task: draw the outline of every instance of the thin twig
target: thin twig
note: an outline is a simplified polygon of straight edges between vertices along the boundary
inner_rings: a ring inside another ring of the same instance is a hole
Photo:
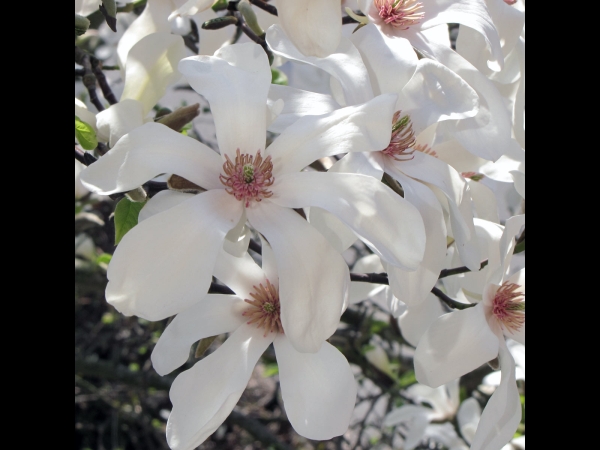
[[[82,66],[84,70],[84,74],[82,78],[83,83],[87,90],[90,97],[90,101],[96,108],[100,112],[104,110],[104,107],[97,96],[96,85],[97,80],[90,60],[90,55],[85,52],[76,46],[75,47],[75,62]]]
[[[81,163],[87,166],[85,159],[85,152],[81,150],[76,146],[75,147],[75,159]]]
[[[350,273],[350,277],[351,281],[360,282],[372,283],[389,285],[389,281],[387,273]]]
[[[444,293],[435,286],[431,291],[436,296],[450,307],[450,308],[462,310],[476,306],[476,304],[465,304],[457,301],[451,298]]]
[[[90,55],[90,59],[92,66],[93,72],[97,79],[99,85],[106,100],[112,105],[118,103],[116,97],[112,91],[104,74],[102,68],[102,63],[96,58]]]
[[[444,269],[440,272],[439,279],[454,275],[471,272],[471,270],[465,266],[461,266],[463,267],[459,267],[450,269]],[[488,265],[488,260],[484,260],[481,264],[479,271],[480,270],[481,270]]]
[[[259,8],[273,15],[278,16],[278,12],[276,7],[267,3],[266,3],[262,0],[249,0],[250,2]]]

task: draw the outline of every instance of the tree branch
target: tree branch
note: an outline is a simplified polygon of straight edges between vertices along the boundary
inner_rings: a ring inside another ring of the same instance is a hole
[[[435,295],[447,305],[451,308],[456,309],[462,310],[476,306],[476,304],[467,304],[461,303],[451,298],[444,293],[436,287],[435,287],[430,291]]]
[[[471,272],[471,270],[465,266],[461,266],[463,267],[459,267],[450,269],[444,269],[440,272],[439,279],[458,274],[466,273]],[[479,271],[480,270],[481,270],[488,265],[488,260],[484,260],[481,264]]]
[[[250,2],[259,8],[273,15],[278,16],[278,12],[276,7],[267,3],[266,3],[262,0],[249,0]]]

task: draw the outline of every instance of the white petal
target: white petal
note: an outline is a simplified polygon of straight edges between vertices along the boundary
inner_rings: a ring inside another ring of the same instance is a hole
[[[475,235],[473,221],[473,213],[469,188],[465,180],[454,168],[432,156],[415,150],[412,160],[404,161],[397,161],[387,158],[386,171],[396,178],[400,178],[401,173],[436,186],[443,191],[447,198],[450,209],[450,215],[452,227],[459,251],[464,262],[471,270],[478,270],[480,266],[480,258],[478,250],[475,244]]]
[[[186,78],[194,90],[204,96],[208,101],[214,118],[219,148],[222,155],[227,155],[234,161],[237,148],[245,154],[254,154],[259,150],[265,150],[265,141],[267,98],[271,81],[271,72],[267,56],[261,46],[253,43],[245,43],[225,47],[217,51],[214,56],[194,56],[183,59],[179,64],[179,70]]]
[[[190,450],[204,442],[222,423],[230,414],[246,387],[256,363],[273,339],[272,335],[263,338],[261,330],[247,326],[240,326],[219,349],[197,363],[190,369],[180,374],[173,383],[170,392],[170,399],[174,406],[167,422],[167,438],[170,448],[174,450]]]
[[[306,91],[286,86],[272,84],[269,93],[269,100],[274,102],[280,100],[284,100],[284,105],[283,109],[274,122],[269,125],[269,130],[273,132],[280,133],[300,118],[306,115],[319,115],[331,112],[340,107],[331,96],[323,94]]]
[[[223,190],[214,190],[200,194],[181,204],[141,222],[124,236],[116,250],[108,268],[107,277],[109,281],[106,290],[106,300],[125,315],[136,315],[149,320],[160,320],[188,308],[204,296],[208,289],[218,253],[228,229],[235,225],[241,212],[241,204]]]
[[[128,54],[131,48],[144,37],[152,33],[161,32],[165,32],[170,33],[171,27],[167,19],[171,11],[172,5],[171,1],[159,0],[154,0],[148,2],[142,13],[139,16],[127,29],[119,41],[117,48],[117,52],[119,60],[119,64],[122,69],[125,68]],[[124,74],[124,70],[121,70],[122,74]]]
[[[402,448],[406,450],[411,450],[415,448],[424,437],[424,433],[430,422],[429,417],[430,410],[424,407],[412,405],[405,405],[389,413],[384,420],[384,425],[389,426],[396,424],[403,424],[403,429],[407,429]]]
[[[82,172],[82,182],[91,190],[104,194],[129,191],[162,173],[175,173],[206,189],[224,189],[219,179],[222,167],[222,161],[218,154],[196,140],[182,135],[161,124],[151,122],[138,127],[120,139],[110,151]]]
[[[181,312],[167,327],[161,336],[153,350],[151,357],[153,366],[159,375],[166,375],[185,363],[188,359],[191,345],[201,339],[235,331],[239,327],[247,320],[242,314],[245,309],[245,304],[241,298],[230,295],[217,295],[209,294],[195,305]]]
[[[272,157],[274,167],[273,174],[279,174],[294,172],[298,172],[314,161],[323,157],[346,152],[358,152],[384,150],[388,145],[391,137],[392,120],[397,94],[386,94],[377,97],[365,104],[343,108],[322,116],[307,116],[300,119],[284,131],[267,149],[267,154]]]
[[[93,127],[95,131],[97,131],[96,120],[96,114],[88,110],[85,104],[79,100],[80,99],[75,98],[75,115],[79,117],[80,120],[87,123]]]
[[[147,114],[164,94],[169,85],[179,80],[181,76],[176,69],[177,63],[185,56],[185,49],[182,37],[165,32],[158,32],[144,37],[129,50],[125,67],[125,84],[121,100],[130,99],[139,101],[143,106],[143,117]]]
[[[306,438],[318,440],[327,440],[343,434],[347,431],[356,400],[357,385],[347,360],[340,351],[326,341],[317,353],[299,353],[292,345],[287,337],[280,335],[274,342],[279,371],[282,396],[286,413],[295,431]]]
[[[375,95],[383,93],[399,93],[409,81],[417,69],[418,59],[409,41],[402,38],[390,37],[380,32],[374,24],[369,24],[359,29],[351,35],[350,39],[359,51],[369,74]]]
[[[277,0],[278,16],[283,29],[303,54],[323,58],[336,50],[340,40],[342,27],[341,16],[341,10],[339,0]]]
[[[504,231],[499,245],[500,253],[500,265],[498,269],[489,275],[488,282],[500,285],[504,281],[505,275],[509,269],[513,254],[514,249],[516,245],[516,235],[525,223],[525,215],[518,215],[510,218],[506,221]]]
[[[391,264],[403,267],[409,270],[415,269],[422,259],[425,247],[425,232],[422,219],[417,209],[378,180],[367,176],[341,173],[302,172],[281,177],[273,187],[274,195],[271,200],[279,205],[295,208],[306,206],[316,206],[327,210],[335,215],[354,231],[359,237],[383,259]]]
[[[404,190],[406,200],[417,208],[424,222],[426,237],[426,245],[423,260],[418,266],[416,271],[406,271],[390,265],[387,267],[392,291],[397,298],[408,305],[412,305],[423,302],[437,282],[440,272],[444,268],[447,242],[446,235],[446,226],[442,209],[434,193],[424,184],[398,173],[398,179]]]
[[[173,20],[177,16],[192,16],[207,9],[211,7],[216,0],[188,0],[181,6],[177,9],[169,16],[169,20]]]
[[[262,247],[262,269],[265,275],[273,285],[279,286],[279,277],[277,269],[277,262],[273,250],[268,242],[262,236],[260,236]]]
[[[478,112],[479,102],[477,93],[459,76],[443,65],[436,61],[424,58],[418,61],[416,72],[399,94],[397,106],[404,113],[410,115],[414,131],[418,134],[434,123],[442,121],[462,119],[475,116]]]
[[[488,65],[492,70],[499,71],[503,67],[504,61],[499,36],[488,10],[485,0],[438,0],[434,2],[424,2],[425,21],[421,25],[422,28],[428,28],[436,25],[450,23],[458,23],[469,27],[479,32],[485,39],[487,45]]]
[[[322,235],[292,210],[275,205],[268,201],[264,201],[247,210],[248,217],[252,226],[268,240],[272,247],[277,263],[282,324],[286,335],[299,352],[317,352],[325,339],[329,338],[337,328],[347,294],[349,282],[349,270],[343,258],[328,243]]]
[[[468,443],[472,443],[481,415],[481,408],[478,401],[474,398],[470,397],[461,404],[457,414],[457,420],[461,435]]]
[[[470,450],[483,450],[500,448],[512,438],[521,420],[522,413],[520,399],[516,384],[514,361],[503,340],[500,343],[499,357],[502,375],[502,381],[488,402],[482,414],[472,445]]]
[[[308,217],[309,223],[317,229],[328,241],[337,252],[342,253],[350,247],[358,238],[355,233],[333,214],[323,209],[316,207],[311,207]]]
[[[159,192],[150,199],[149,199],[140,212],[138,218],[138,223],[143,221],[159,213],[167,210],[182,203],[190,199],[195,195],[171,190],[165,190]]]
[[[360,54],[351,41],[342,36],[339,46],[334,47],[335,52],[327,56],[319,57],[303,54],[298,49],[287,37],[280,27],[273,25],[268,29],[266,40],[273,52],[288,59],[306,63],[323,70],[339,81],[343,89],[346,105],[354,105],[368,101],[373,98],[373,94],[368,73]],[[295,2],[300,0],[290,0]],[[337,6],[339,10],[339,1]]]
[[[525,198],[525,175],[524,173],[517,170],[514,170],[510,172],[514,180],[514,184],[515,188],[519,194],[524,200]]]
[[[497,204],[495,194],[490,188],[479,182],[470,179],[468,182],[475,212],[478,218],[495,223],[499,223],[498,205]]]
[[[105,110],[98,113],[96,118],[100,139],[108,141],[111,147],[114,147],[119,139],[123,136],[144,123],[144,105],[137,100],[129,99],[124,99]]]
[[[246,253],[240,257],[236,257],[231,255],[225,251],[220,251],[217,259],[213,274],[216,278],[235,292],[237,296],[243,299],[250,299],[250,293],[255,292],[254,285],[258,286],[261,283],[265,284],[265,274],[248,253]]]
[[[99,6],[100,0],[75,0],[75,13],[83,16],[87,16],[94,12],[98,10]]]
[[[235,227],[228,232],[225,238],[223,247],[225,251],[231,255],[239,258],[246,254],[251,238],[251,232],[246,225],[247,221],[245,210]]]
[[[432,387],[437,387],[474,370],[481,365],[495,358],[498,354],[498,338],[493,332],[487,322],[482,305],[446,314],[435,321],[428,329],[421,339],[415,353],[415,374],[418,381]]]
[[[428,297],[423,302],[413,305],[409,305],[406,312],[399,317],[398,322],[403,337],[412,345],[417,347],[422,337],[432,323],[445,313],[444,309],[441,305],[439,299],[430,293]]]

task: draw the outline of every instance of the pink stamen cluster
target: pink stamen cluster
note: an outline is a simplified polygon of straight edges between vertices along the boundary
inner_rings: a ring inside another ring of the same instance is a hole
[[[235,162],[232,162],[229,157],[225,155],[226,161],[222,167],[226,175],[220,175],[220,181],[227,187],[226,191],[237,199],[244,202],[247,208],[252,200],[259,202],[264,198],[270,198],[273,194],[267,188],[273,184],[274,180],[272,173],[273,166],[270,156],[263,160],[260,149],[255,156],[246,154],[240,154],[240,150],[237,148]]]
[[[393,125],[392,130],[392,137],[390,143],[386,149],[382,151],[385,155],[389,156],[398,161],[406,161],[414,158],[413,154],[416,149],[412,149],[415,143],[415,136],[409,116],[400,117],[402,111],[397,111],[394,115],[392,121]]]
[[[438,158],[436,151],[432,150],[432,149],[429,145],[425,144],[417,144],[419,145],[415,145],[414,149],[421,152],[429,155],[433,157]]]
[[[525,294],[519,290],[520,286],[514,283],[504,283],[498,290],[494,298],[492,307],[494,316],[498,319],[503,326],[513,333],[519,331],[521,327],[525,324]]]
[[[265,328],[265,337],[270,332],[274,332],[283,333],[283,329],[280,317],[280,308],[279,295],[277,289],[266,279],[266,287],[261,284],[258,286],[253,286],[256,292],[249,294],[254,300],[245,299],[244,301],[252,306],[242,314],[250,319],[247,323],[248,325],[256,323],[257,328]]]
[[[384,21],[386,23],[406,31],[411,26],[418,24],[424,17],[424,12],[419,12],[423,7],[421,3],[414,0],[374,0],[374,6],[378,9],[379,15]]]
[[[471,180],[479,182],[480,181],[484,178],[485,178],[485,175],[477,172],[462,172],[461,175],[465,178],[471,179]]]

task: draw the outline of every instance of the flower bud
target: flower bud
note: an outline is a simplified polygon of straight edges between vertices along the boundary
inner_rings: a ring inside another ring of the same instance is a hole
[[[75,14],[75,36],[79,36],[85,33],[89,27],[90,23],[90,22],[87,18],[77,14]]]
[[[202,25],[202,29],[213,30],[220,29],[230,25],[236,25],[238,22],[237,18],[233,16],[223,16],[225,17],[220,17],[206,21]]]
[[[187,124],[200,114],[200,107],[199,102],[195,104],[191,105],[180,108],[175,111],[161,116],[156,122],[163,124],[172,129],[178,132]]]
[[[260,27],[255,13],[250,3],[246,0],[241,0],[237,6],[238,11],[242,14],[247,24],[254,33],[259,37],[265,34],[264,30]]]

